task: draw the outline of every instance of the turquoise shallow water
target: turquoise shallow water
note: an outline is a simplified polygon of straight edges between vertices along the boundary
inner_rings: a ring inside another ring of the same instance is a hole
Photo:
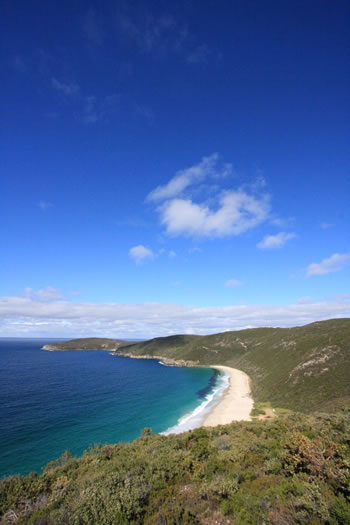
[[[48,352],[40,349],[48,340],[0,340],[0,477],[19,473],[26,474],[32,471],[40,472],[47,462],[57,458],[66,450],[79,457],[91,444],[130,441],[138,437],[144,427],[151,427],[154,432],[163,432],[170,428],[182,430],[180,420],[186,413],[186,425],[194,410],[196,422],[193,426],[199,425],[198,406],[205,407],[212,398],[221,378],[210,368],[188,368],[166,367],[153,360],[138,360],[113,356],[106,352],[96,351],[72,352]]]

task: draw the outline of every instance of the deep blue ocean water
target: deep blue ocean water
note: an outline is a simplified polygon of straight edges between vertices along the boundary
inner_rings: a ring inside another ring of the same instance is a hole
[[[170,428],[180,428],[179,419],[185,415],[187,425],[192,413],[202,412],[199,406],[205,406],[212,397],[220,378],[212,369],[167,367],[154,360],[139,360],[115,356],[103,351],[84,351],[50,352],[40,349],[51,340],[23,340],[0,339],[0,477],[16,474],[26,474],[32,471],[41,472],[42,467],[68,450],[75,456],[80,456],[90,445],[130,441],[139,437],[144,427],[151,427],[154,432],[163,432]]]

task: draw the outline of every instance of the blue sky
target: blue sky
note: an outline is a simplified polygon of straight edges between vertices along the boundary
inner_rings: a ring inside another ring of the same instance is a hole
[[[208,333],[257,326],[294,326],[321,319],[350,316],[349,169],[349,36],[350,6],[348,1],[260,1],[98,2],[61,1],[1,2],[1,69],[0,184],[2,240],[0,306],[0,336],[73,336],[149,337],[179,333]]]

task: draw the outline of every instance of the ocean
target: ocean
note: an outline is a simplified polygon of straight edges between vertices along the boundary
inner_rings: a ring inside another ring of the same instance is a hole
[[[139,437],[144,427],[152,428],[153,432],[166,434],[184,431],[200,425],[207,412],[217,402],[228,383],[228,376],[209,368],[185,368],[164,366],[156,360],[142,360],[116,356],[104,351],[81,351],[51,352],[42,350],[42,346],[53,341],[46,339],[0,339],[0,478],[16,474],[27,474],[32,471],[40,473],[47,463],[58,458],[68,449],[74,456],[80,456],[90,445],[131,441]]]

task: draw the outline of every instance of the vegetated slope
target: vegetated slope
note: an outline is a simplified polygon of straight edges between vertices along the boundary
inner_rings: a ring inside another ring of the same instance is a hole
[[[350,318],[316,322],[305,326],[285,329],[279,328],[263,328],[221,333],[208,336],[174,336],[159,338],[129,346],[121,346],[116,353],[124,354],[160,356],[197,362],[204,365],[218,364],[231,366],[245,371],[251,377],[253,398],[257,401],[265,402],[269,401],[278,407],[309,412],[316,409],[320,410],[333,411],[350,402]]]
[[[122,340],[105,338],[100,338],[83,338],[77,339],[45,345],[43,348],[46,350],[67,351],[70,350],[115,350],[121,346],[127,344],[132,344]]]
[[[0,520],[2,524],[61,525],[169,524],[239,525],[324,524],[333,525],[350,523],[349,484],[349,411],[334,416],[295,414],[280,417],[269,422],[236,423],[211,429],[201,428],[179,435],[168,436],[154,435],[146,428],[141,438],[131,443],[91,448],[82,458],[74,459],[67,452],[58,460],[47,465],[42,476],[12,477],[0,483]]]

